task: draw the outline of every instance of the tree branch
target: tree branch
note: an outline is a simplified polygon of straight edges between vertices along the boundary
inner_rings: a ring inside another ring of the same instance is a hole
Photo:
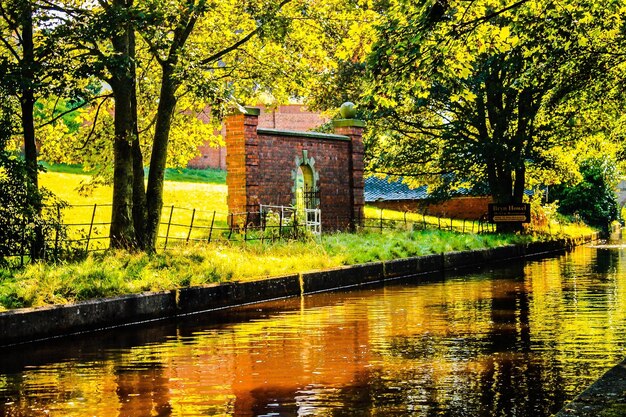
[[[8,40],[3,37],[1,37],[1,40],[2,42],[9,51],[18,62],[21,62],[21,58],[17,52],[13,47],[8,41]]]
[[[230,46],[206,58],[201,61],[201,65],[205,65],[209,63],[219,59],[229,53],[237,49],[242,45],[249,41],[253,37],[260,32],[263,26],[263,23],[254,30],[249,33],[244,37]],[[280,11],[285,5],[293,0],[283,0],[278,6],[275,11],[276,12]]]
[[[0,1],[0,14],[7,23],[9,29],[13,31],[21,42],[21,38],[19,35],[18,27],[17,23],[11,20],[9,14],[3,6]],[[21,62],[21,58],[19,54],[4,36],[1,36],[0,38],[5,46],[18,62]]]
[[[473,26],[467,30],[471,31],[476,28],[479,24],[490,20],[510,10],[520,6],[530,0],[520,0],[516,2],[499,10],[493,12],[481,17],[464,23],[460,23],[453,28],[453,32],[457,37],[465,32],[463,30],[457,31],[457,29],[462,29],[468,26]]]
[[[104,96],[104,98],[98,105],[94,119],[91,130],[82,146],[77,148],[73,148],[76,150],[83,150],[87,145],[91,139],[95,130],[99,116],[100,111],[102,106],[108,99],[112,97],[111,95]]]
[[[71,109],[65,111],[54,117],[46,122],[42,124],[37,126],[38,129],[46,126],[51,124],[55,122],[66,115],[71,113],[98,99],[102,98],[106,99],[98,106],[100,107],[105,100],[113,96],[109,94],[107,95],[103,95],[94,97],[91,99],[85,101],[79,105]],[[55,110],[56,108],[56,102],[55,104]]]

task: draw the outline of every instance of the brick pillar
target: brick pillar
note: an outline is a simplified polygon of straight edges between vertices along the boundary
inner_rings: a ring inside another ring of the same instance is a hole
[[[333,122],[335,133],[350,137],[351,143],[349,150],[350,199],[351,201],[351,222],[350,226],[353,230],[357,225],[362,225],[364,214],[364,149],[362,137],[365,125],[363,121],[355,119],[338,119]]]
[[[260,110],[256,108],[246,108],[246,113],[231,114],[225,119],[226,132],[225,139],[227,150],[226,154],[227,184],[228,189],[227,202],[230,213],[241,213],[258,211],[258,164],[259,160],[258,153],[258,140],[257,129]],[[235,224],[245,221],[244,217],[232,220]]]

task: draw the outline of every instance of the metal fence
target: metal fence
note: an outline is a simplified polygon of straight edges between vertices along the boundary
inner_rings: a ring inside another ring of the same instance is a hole
[[[168,205],[163,207],[156,249],[165,250],[174,246],[193,242],[240,241],[264,241],[291,238],[298,238],[306,234],[320,236],[322,227],[321,213],[319,209],[307,209],[300,215],[294,207],[261,205],[259,212],[227,213]],[[106,250],[109,246],[109,233],[111,214],[111,204],[92,204],[90,205],[72,205],[56,209],[56,216],[47,223],[46,251],[48,258],[57,259],[71,253],[83,253]],[[410,230],[436,229],[454,231],[465,233],[479,233],[495,231],[495,225],[479,220],[452,219],[411,212],[402,212],[380,209],[355,222],[361,230],[403,229]],[[17,251],[10,257],[19,258],[19,264],[24,264],[28,259],[25,242],[21,242]]]
[[[401,212],[391,210],[379,209],[374,213],[366,214],[362,221],[357,223],[364,229],[369,230],[397,229],[402,228],[406,230],[419,230],[434,229],[459,232],[464,233],[480,233],[495,232],[496,225],[488,222],[486,218],[476,219],[462,219],[448,218],[407,211]]]
[[[163,207],[157,241],[157,249],[166,250],[173,246],[193,242],[239,241],[243,242],[259,240],[261,241],[300,237],[308,233],[318,236],[321,232],[321,219],[319,210],[306,210],[300,217],[293,207],[262,206],[259,212],[227,213],[168,205]],[[45,245],[46,258],[57,259],[71,253],[84,253],[109,249],[111,217],[111,204],[93,204],[91,205],[70,205],[56,209],[45,224],[47,231]],[[24,237],[22,242],[16,242],[16,251],[8,256],[18,258],[21,265],[28,261],[27,244]]]

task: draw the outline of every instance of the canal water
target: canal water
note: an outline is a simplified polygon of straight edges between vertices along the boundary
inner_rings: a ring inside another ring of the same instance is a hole
[[[626,251],[619,243],[600,247],[580,247],[562,256],[520,263],[513,262],[463,274],[438,276],[396,282],[380,288],[314,295],[156,323],[53,340],[0,352],[0,416],[335,416],[493,416],[548,417],[626,355]]]

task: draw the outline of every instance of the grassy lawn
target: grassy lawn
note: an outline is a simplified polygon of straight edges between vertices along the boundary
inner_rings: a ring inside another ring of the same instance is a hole
[[[162,221],[159,235],[165,235],[170,213],[172,214],[170,236],[181,238],[187,237],[192,217],[194,226],[192,238],[205,239],[209,232],[201,227],[209,227],[213,219],[213,213],[216,212],[215,226],[226,228],[228,207],[226,202],[227,188],[223,172],[219,170],[220,175],[196,175],[196,170],[184,170],[179,176],[184,176],[185,181],[166,180],[164,188],[164,205]],[[111,214],[112,187],[108,186],[97,187],[88,195],[81,195],[78,191],[79,187],[90,180],[89,175],[83,173],[81,168],[64,166],[60,172],[49,171],[40,175],[40,184],[71,205],[62,212],[62,223],[69,224],[68,233],[71,239],[87,234],[92,215],[96,224],[93,234],[102,237],[107,235]],[[106,245],[106,239],[94,242],[90,248],[94,249]],[[189,182],[192,176],[204,179],[204,182]],[[66,172],[73,170],[80,173]],[[176,207],[172,212],[171,206]]]
[[[169,236],[174,238],[183,239],[187,238],[193,216],[193,227],[190,239],[206,239],[209,233],[208,229],[213,221],[218,233],[227,229],[227,218],[228,208],[226,202],[227,188],[225,184],[225,173],[221,171],[211,171],[207,174],[203,174],[198,170],[186,170],[178,171],[170,176],[177,179],[166,180],[164,190],[164,204],[159,235],[164,237],[167,232],[167,225],[172,214]],[[48,172],[41,174],[40,183],[72,206],[63,211],[63,223],[72,225],[68,231],[71,238],[81,237],[87,233],[92,215],[96,224],[94,234],[101,237],[106,236],[111,215],[110,203],[113,189],[109,186],[96,187],[90,195],[82,195],[77,191],[82,184],[88,182],[90,177],[78,166],[56,165],[48,168]],[[415,225],[419,227],[434,226],[449,229],[479,232],[478,222],[464,222],[460,220],[442,219],[432,216],[425,216],[415,213],[402,213],[390,210],[382,210],[372,207],[365,207],[365,216],[371,219],[365,224],[371,229],[379,228],[381,213],[384,218],[383,225],[389,228],[391,221],[398,225],[404,222],[408,226]],[[92,249],[107,244],[104,239],[93,243]],[[194,178],[200,182],[190,182]],[[177,180],[184,177],[183,181]]]
[[[395,224],[412,224],[424,228],[434,226],[443,230],[453,230],[472,233],[477,233],[481,231],[487,231],[486,228],[491,226],[483,225],[483,227],[479,224],[478,220],[467,220],[459,219],[441,218],[434,216],[410,212],[402,212],[386,209],[381,209],[371,206],[365,206],[364,211],[368,227],[374,228],[379,227],[382,218],[383,226],[392,222]]]
[[[215,169],[201,169],[179,168],[167,168],[165,172],[165,177],[166,181],[203,183],[226,184],[226,171]],[[89,173],[84,171],[82,165],[60,164],[50,164],[43,162],[40,164],[45,168],[47,172],[56,173],[60,173],[79,174],[83,175]]]

